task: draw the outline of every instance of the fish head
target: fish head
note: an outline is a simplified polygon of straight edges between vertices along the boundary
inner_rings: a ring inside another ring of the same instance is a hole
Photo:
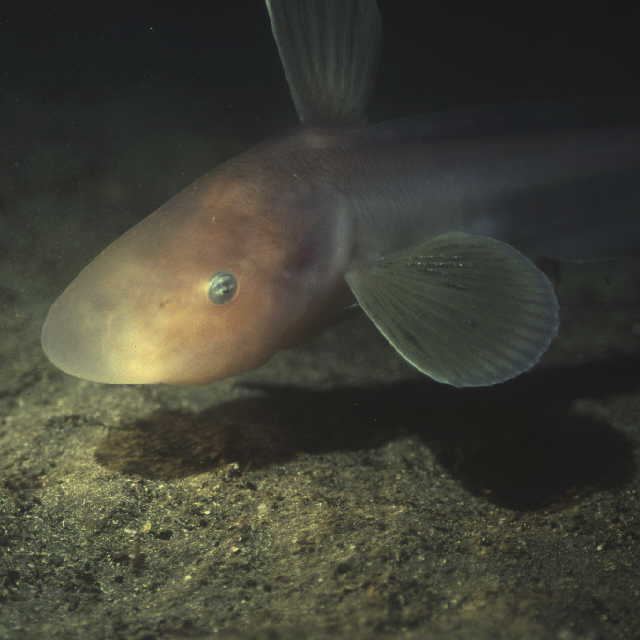
[[[324,219],[319,223],[292,206],[291,198],[282,195],[287,189],[265,189],[265,185],[227,176],[224,172],[197,181],[112,243],[79,273],[50,309],[42,331],[42,346],[49,360],[60,369],[79,378],[105,383],[132,384],[162,383],[179,384],[205,383],[260,366],[276,351],[286,345],[320,295],[329,286],[327,269],[336,272],[333,226]]]

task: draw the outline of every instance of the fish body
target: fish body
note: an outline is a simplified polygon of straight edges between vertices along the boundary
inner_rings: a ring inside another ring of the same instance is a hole
[[[640,129],[617,128],[579,129],[569,132],[511,132],[507,135],[444,137],[415,135],[405,140],[401,134],[404,122],[391,122],[331,136],[315,132],[311,138],[321,150],[313,149],[306,131],[286,142],[298,150],[290,156],[288,167],[307,166],[306,181],[321,180],[329,189],[346,195],[345,207],[352,220],[354,240],[350,260],[369,260],[410,246],[417,239],[453,231],[489,236],[511,244],[533,258],[575,259],[616,256],[637,248],[640,202],[638,183],[640,164]],[[631,235],[620,232],[624,224]]]
[[[205,383],[259,366],[277,351],[298,342],[329,323],[354,298],[404,359],[436,380],[457,386],[480,386],[505,381],[534,366],[557,332],[559,308],[550,282],[530,259],[542,256],[578,259],[628,252],[640,239],[639,206],[640,132],[630,129],[559,130],[504,124],[493,118],[454,115],[367,125],[362,115],[372,86],[380,34],[380,20],[375,0],[268,0],[267,5],[285,72],[303,127],[283,137],[263,143],[226,162],[184,190],[109,246],[80,273],[51,308],[41,334],[48,359],[66,372],[90,380],[109,383]]]

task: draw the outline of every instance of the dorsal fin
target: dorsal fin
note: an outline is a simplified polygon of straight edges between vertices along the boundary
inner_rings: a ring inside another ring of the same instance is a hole
[[[266,0],[274,37],[276,41],[292,97],[300,120],[306,124],[339,124],[357,121],[362,118],[372,90],[380,46],[381,22],[376,0]]]

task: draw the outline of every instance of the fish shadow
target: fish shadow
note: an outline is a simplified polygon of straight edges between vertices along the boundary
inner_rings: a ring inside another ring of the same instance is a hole
[[[253,395],[224,402],[199,413],[169,410],[155,412],[145,419],[110,431],[96,451],[96,461],[105,467],[124,474],[157,479],[186,478],[233,462],[236,470],[258,469],[285,462],[298,455],[375,449],[399,437],[414,437],[427,445],[441,465],[470,492],[505,507],[523,511],[568,503],[591,491],[624,486],[636,472],[632,439],[609,425],[606,406],[596,400],[607,395],[637,390],[640,359],[618,359],[568,368],[537,370],[503,385],[490,388],[457,390],[422,379],[383,385],[316,390],[264,384],[246,385]]]

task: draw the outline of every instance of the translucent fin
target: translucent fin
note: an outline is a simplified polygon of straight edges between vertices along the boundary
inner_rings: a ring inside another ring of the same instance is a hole
[[[266,0],[274,37],[276,41],[292,97],[300,119],[303,123],[345,123],[360,119],[365,109],[372,89],[380,45],[381,23],[376,0]]]
[[[461,233],[448,233],[349,271],[346,278],[358,302],[391,344],[408,362],[437,381],[459,387],[492,385],[508,380],[531,368],[548,348],[558,329],[558,304],[552,285],[545,275],[527,258],[508,245],[489,238]]]

